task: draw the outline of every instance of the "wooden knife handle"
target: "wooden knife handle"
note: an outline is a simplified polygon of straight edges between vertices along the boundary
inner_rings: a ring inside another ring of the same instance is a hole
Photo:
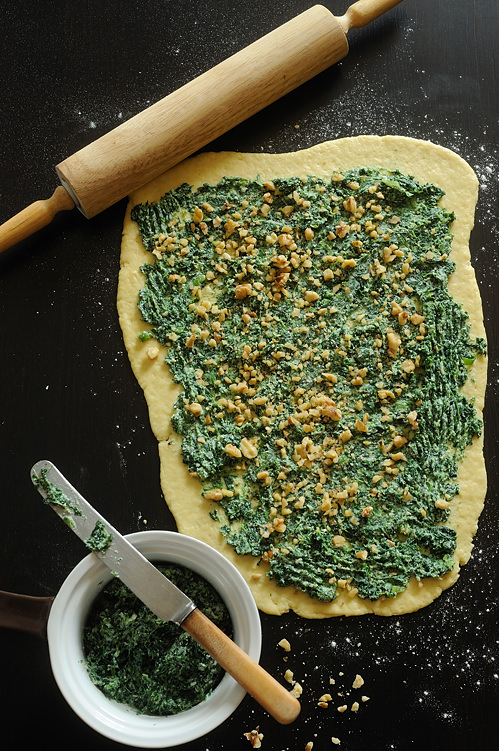
[[[294,721],[299,715],[301,708],[299,701],[283,686],[279,683],[204,615],[200,610],[195,609],[182,624],[182,628],[188,632],[229,674],[233,676],[254,699],[281,724],[288,724]]]
[[[44,638],[46,634],[48,615],[54,599],[54,597],[37,597],[13,593],[0,590],[0,626],[25,632]]]
[[[49,199],[36,201],[0,226],[0,252],[9,248],[30,236],[50,223],[58,212],[74,208],[75,204],[64,188],[59,185]]]

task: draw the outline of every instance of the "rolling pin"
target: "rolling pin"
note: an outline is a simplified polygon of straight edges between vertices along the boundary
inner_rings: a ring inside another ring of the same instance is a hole
[[[58,212],[78,208],[86,218],[91,218],[166,171],[221,135],[345,57],[348,52],[347,34],[350,29],[362,27],[399,3],[402,0],[359,0],[348,8],[343,16],[336,17],[322,5],[314,6],[210,69],[56,165],[55,169],[61,183],[50,198],[35,202],[0,226],[0,252],[14,245],[49,224]]]

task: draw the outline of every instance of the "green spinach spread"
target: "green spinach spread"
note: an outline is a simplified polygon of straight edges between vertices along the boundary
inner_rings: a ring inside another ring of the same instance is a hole
[[[69,499],[63,491],[52,483],[47,477],[47,468],[42,468],[39,475],[34,474],[32,479],[36,487],[41,487],[46,494],[44,498],[44,502],[50,505],[59,507],[66,513],[61,517],[72,529],[76,524],[71,516],[82,516],[82,512],[80,507]],[[87,548],[92,551],[105,553],[108,549],[112,542],[113,536],[107,531],[103,522],[99,520],[97,520],[91,534],[84,542]]]
[[[74,522],[71,515],[82,516],[82,512],[79,506],[68,498],[61,489],[55,486],[47,477],[47,468],[42,468],[39,475],[34,474],[32,478],[35,487],[40,488],[45,492],[44,503],[54,506],[60,507],[65,514],[61,517],[69,527],[74,527]]]
[[[158,619],[120,580],[113,580],[100,594],[94,604],[84,629],[84,648],[88,673],[93,683],[108,697],[132,707],[139,713],[164,716],[178,713],[198,704],[208,697],[223,677],[223,669],[184,631],[176,624]],[[230,636],[232,628],[229,613],[221,598],[208,582],[187,568],[172,564],[162,564],[157,567],[190,597],[217,626]]]
[[[361,598],[391,597],[404,590],[410,577],[439,577],[452,568],[457,535],[448,522],[450,506],[458,491],[457,470],[466,448],[482,429],[475,407],[461,392],[475,357],[485,354],[485,340],[470,338],[467,313],[448,293],[453,214],[440,206],[442,190],[395,171],[365,168],[321,178],[277,178],[270,182],[233,178],[194,189],[187,183],[167,193],[159,202],[135,206],[132,213],[152,262],[142,268],[145,280],[138,303],[142,318],[151,326],[140,338],[154,338],[169,349],[166,358],[172,378],[183,387],[171,423],[182,439],[183,461],[199,479],[212,516],[235,551],[268,561],[270,575],[280,586],[290,585],[329,602],[344,588],[355,589]]]
[[[103,522],[99,520],[97,520],[91,535],[84,541],[86,546],[92,551],[105,553],[111,545],[113,539],[113,535],[107,531]]]

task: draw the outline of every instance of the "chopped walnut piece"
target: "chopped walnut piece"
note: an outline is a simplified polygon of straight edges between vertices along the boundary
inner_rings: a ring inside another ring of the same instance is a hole
[[[406,437],[400,435],[396,435],[393,439],[393,445],[397,448],[399,448],[407,443],[407,438],[404,438]]]
[[[341,410],[337,408],[334,404],[326,404],[321,407],[321,415],[327,417],[332,420],[337,422],[337,421],[341,420],[342,416]]]
[[[223,499],[223,493],[221,489],[215,488],[210,490],[209,490],[204,494],[204,498],[207,500],[214,501],[219,501]]]
[[[393,331],[387,331],[387,341],[388,355],[394,358],[397,354],[399,348],[401,344],[401,339],[400,335]]]
[[[435,503],[436,508],[444,510],[450,507],[451,503],[447,500],[442,499],[438,499]]]
[[[424,322],[425,318],[424,316],[415,313],[411,315],[410,319],[412,324],[415,325],[419,325]]]
[[[300,697],[303,691],[303,689],[300,683],[296,682],[290,692],[290,694],[296,698]]]
[[[147,355],[149,359],[153,360],[157,358],[159,354],[160,349],[156,346],[152,346],[147,349]]]
[[[235,458],[239,458],[243,455],[242,454],[239,448],[231,444],[227,444],[224,448],[224,450],[228,455],[233,457]]]
[[[404,372],[408,374],[412,372],[414,372],[416,366],[415,365],[414,361],[410,359],[407,359],[402,362],[401,367],[401,368]]]
[[[418,427],[417,416],[417,411],[414,410],[407,414],[407,419],[410,425],[415,429]]]
[[[256,446],[252,441],[245,437],[240,441],[240,449],[242,453],[246,458],[250,459],[254,459],[258,454],[258,450]]]
[[[200,416],[202,412],[202,405],[196,402],[192,402],[186,406],[186,409],[191,412],[194,416]]]
[[[339,435],[339,439],[341,443],[345,443],[349,441],[352,437],[352,433],[351,433],[350,429],[347,428]]]
[[[364,685],[364,680],[358,673],[355,677],[354,682],[353,680],[352,688],[356,689],[359,688]]]
[[[259,726],[256,729],[246,733],[244,733],[244,737],[249,741],[253,748],[261,748],[261,742],[263,738],[263,733],[259,732]]]
[[[247,297],[247,296],[251,294],[252,288],[248,282],[244,284],[238,285],[235,288],[235,295],[236,299],[243,299]]]
[[[368,428],[367,424],[360,420],[356,420],[354,427],[356,431],[366,433],[368,432]]]
[[[349,196],[343,203],[343,207],[344,207],[346,211],[353,213],[357,210],[357,204],[356,200],[353,196]]]
[[[304,294],[304,297],[306,301],[310,302],[314,302],[319,299],[319,297],[318,293],[312,290],[306,290]]]

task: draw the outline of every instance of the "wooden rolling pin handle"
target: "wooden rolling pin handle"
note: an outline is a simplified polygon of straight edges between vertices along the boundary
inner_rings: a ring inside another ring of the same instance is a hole
[[[76,205],[63,186],[58,186],[50,198],[45,200],[39,200],[31,204],[16,215],[0,226],[0,252],[20,242],[49,224],[59,211],[73,209]]]
[[[358,28],[363,27],[401,2],[403,0],[359,0],[351,5],[343,16],[337,18],[345,33],[346,33],[352,28]]]
[[[195,609],[182,624],[182,628],[188,632],[229,674],[233,676],[244,689],[272,716],[281,724],[288,724],[294,721],[299,715],[301,708],[299,701],[291,695],[289,691],[277,681],[206,617],[200,610]]]

